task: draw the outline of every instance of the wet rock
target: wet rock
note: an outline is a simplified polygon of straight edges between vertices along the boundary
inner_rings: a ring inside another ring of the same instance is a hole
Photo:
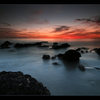
[[[52,56],[54,57],[51,57],[51,59],[56,59],[56,56]]]
[[[44,47],[42,48],[46,47],[49,47],[49,45],[41,45],[37,47]]]
[[[49,60],[50,59],[50,55],[43,55],[43,57],[41,57],[45,60]]]
[[[59,59],[63,59],[64,54],[60,54],[62,53],[58,54],[57,56]]]
[[[17,43],[13,46],[16,48],[20,48],[33,46],[33,44],[25,44]]]
[[[84,66],[80,64],[78,67],[81,71],[85,71],[85,67]]]
[[[100,48],[94,48],[94,50],[99,56],[100,54]]]
[[[81,51],[81,48],[77,48],[76,51]]]
[[[88,53],[87,49],[86,52],[87,53]]]
[[[41,47],[43,47],[42,44],[43,43],[45,42],[37,42],[35,43],[23,43],[25,44],[19,43],[17,43],[13,46],[16,48],[21,48],[32,47],[36,46]]]
[[[4,43],[0,45],[0,48],[5,49],[6,48],[10,48],[10,46],[12,43],[8,41],[5,41]]]
[[[62,61],[74,62],[79,61],[79,59],[81,56],[81,54],[75,50],[71,49],[67,51],[63,54],[58,54],[57,56],[58,58],[64,60]]]
[[[62,55],[63,60],[66,61],[74,62],[79,61],[79,59],[81,56],[81,54],[75,50],[71,49],[71,50],[66,51],[68,52],[64,52],[66,53]]]
[[[41,41],[41,43],[48,43],[48,41]]]
[[[65,43],[58,45],[58,43],[53,43],[52,49],[61,49],[70,47],[71,46],[67,43]]]
[[[34,78],[33,78],[29,75],[25,75],[21,72],[8,72],[2,71],[4,72],[0,72],[0,95],[42,95],[40,96],[45,95],[50,95],[50,94],[49,90],[45,87],[44,87],[42,83],[40,83]]]
[[[95,69],[100,70],[100,68],[96,67],[94,67]]]
[[[81,53],[84,53],[83,49],[82,51],[81,49]]]
[[[78,48],[75,50],[81,53],[88,53],[88,49],[90,48],[82,47],[80,48]]]
[[[54,62],[51,64],[56,65],[61,65],[57,62]]]

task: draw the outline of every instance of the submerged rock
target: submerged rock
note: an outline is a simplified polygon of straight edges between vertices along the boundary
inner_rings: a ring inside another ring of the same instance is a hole
[[[57,62],[54,62],[51,64],[56,65],[61,65]]]
[[[56,59],[56,56],[52,56],[51,59],[54,59],[52,60]]]
[[[78,67],[81,71],[85,71],[85,67],[84,66],[80,64]]]
[[[50,55],[43,55],[42,59],[43,58],[45,60],[46,60],[50,59]]]
[[[59,59],[63,59],[64,54],[60,54],[62,53],[58,54],[57,56]]]
[[[49,45],[41,45],[37,47],[43,47],[43,48],[47,47],[48,49]]]
[[[100,68],[96,67],[94,67],[95,69],[100,70]]]
[[[8,41],[5,41],[4,43],[0,45],[0,47],[1,49],[10,48],[10,46],[12,43]]]
[[[43,86],[43,84],[38,82],[37,80],[33,78],[29,75],[25,75],[21,72],[8,72],[2,71],[4,72],[0,72],[0,95],[50,95],[50,93],[48,89],[47,88]]]

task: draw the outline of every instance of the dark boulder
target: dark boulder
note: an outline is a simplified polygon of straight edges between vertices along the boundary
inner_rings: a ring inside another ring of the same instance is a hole
[[[75,50],[69,50],[66,52],[65,53],[63,56],[63,60],[72,61],[79,61],[79,59],[81,56],[81,54]]]
[[[79,52],[84,53],[84,51],[82,50]]]
[[[49,90],[45,87],[44,87],[42,83],[40,83],[34,78],[33,78],[29,75],[25,75],[21,72],[8,72],[2,71],[4,72],[0,72],[0,95],[42,95],[40,96],[45,95],[50,95],[50,94]]]
[[[81,51],[81,48],[77,48],[76,51]]]
[[[81,71],[85,71],[85,67],[84,66],[80,64],[78,67]]]
[[[5,49],[6,48],[10,48],[10,46],[12,43],[8,41],[5,41],[4,43],[0,45],[0,48]]]
[[[61,53],[56,56],[60,59],[62,59],[64,55],[65,54],[61,54]]]
[[[51,59],[56,59],[56,56],[52,56]]]
[[[45,60],[46,60],[50,59],[50,55],[43,55],[42,59],[43,58]]]
[[[54,62],[51,64],[56,65],[61,65],[57,62]]]
[[[41,45],[37,47],[46,48],[44,47],[48,48],[50,46],[48,45]]]
[[[100,54],[100,48],[95,48],[94,50],[99,56]]]
[[[53,46],[57,46],[58,44],[59,43],[55,42],[54,41]]]
[[[78,48],[75,50],[81,53],[88,53],[88,49],[90,48],[82,47],[80,48]]]
[[[100,68],[98,67],[94,67],[95,69],[100,70]]]
[[[79,61],[79,59],[81,56],[81,54],[75,50],[71,49],[69,50],[63,54],[59,54],[56,56],[64,61],[73,62]]]

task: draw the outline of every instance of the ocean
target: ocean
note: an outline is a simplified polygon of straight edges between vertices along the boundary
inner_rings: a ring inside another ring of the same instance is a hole
[[[82,56],[80,59],[80,63],[86,67],[86,71],[83,72],[81,71],[77,68],[73,69],[69,69],[68,67],[63,64],[63,62],[58,59],[52,60],[53,59],[45,61],[41,58],[44,54],[48,54],[51,56],[53,56],[60,53],[64,53],[67,49],[66,49],[55,50],[47,48],[30,47],[28,48],[17,49],[13,48],[5,49],[0,49],[0,71],[14,71],[12,72],[20,71],[24,73],[25,74],[29,74],[33,77],[35,78],[50,90],[52,96],[53,95],[61,96],[66,95],[71,96],[76,95],[74,96],[81,95],[100,95],[100,70],[97,70],[93,68],[96,67],[100,68],[100,56],[98,55],[94,52],[82,54]],[[21,43],[43,41],[48,41],[49,43],[58,42],[60,43],[65,42],[69,43],[72,46],[68,49],[74,49],[80,47],[86,47],[90,49],[96,48],[100,48],[100,42],[92,40],[93,41],[82,41],[56,40],[52,40],[26,39],[2,39],[1,41],[0,39],[0,43],[5,42],[3,41],[8,40],[14,43]],[[58,62],[59,64],[60,65],[55,65],[51,64],[54,62]]]

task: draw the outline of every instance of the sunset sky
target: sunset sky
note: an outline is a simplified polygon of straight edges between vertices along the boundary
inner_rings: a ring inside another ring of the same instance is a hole
[[[0,4],[0,38],[33,38],[60,39],[100,39],[100,4]]]

